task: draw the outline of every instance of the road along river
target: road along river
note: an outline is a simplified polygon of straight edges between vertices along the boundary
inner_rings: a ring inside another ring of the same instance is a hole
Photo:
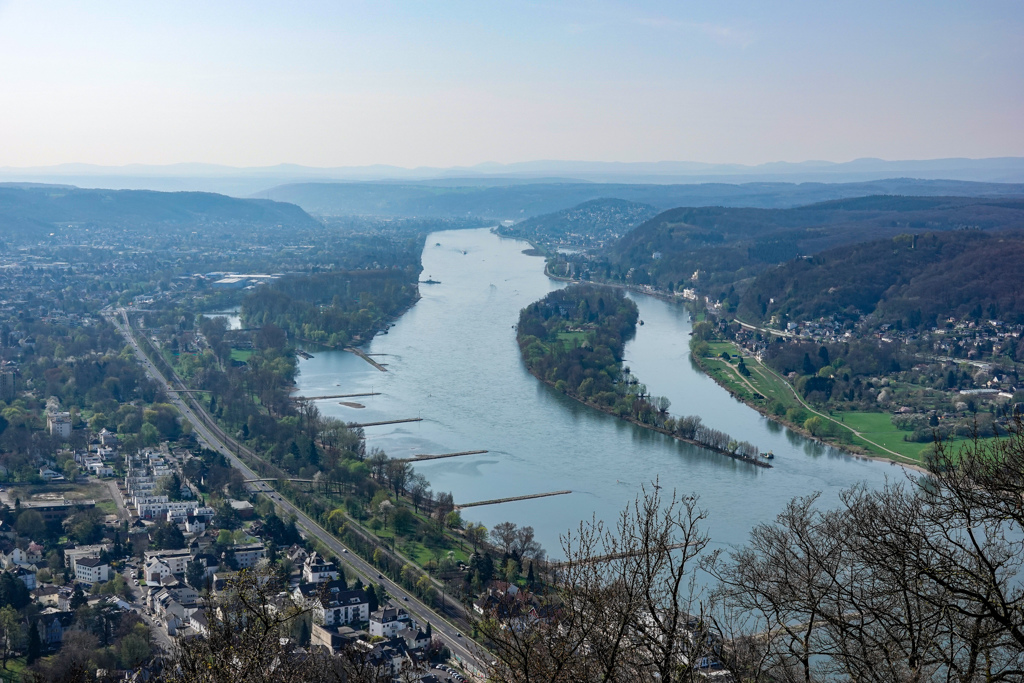
[[[322,414],[360,423],[420,417],[423,421],[366,428],[367,444],[398,458],[485,449],[488,453],[428,461],[415,465],[437,491],[451,491],[459,503],[570,489],[572,494],[466,509],[463,518],[490,526],[502,521],[532,525],[552,558],[560,557],[559,535],[594,516],[611,521],[642,485],[658,478],[663,487],[696,494],[710,514],[708,529],[716,546],[741,545],[756,522],[772,519],[790,498],[821,490],[825,504],[835,503],[841,490],[861,481],[876,488],[889,478],[903,478],[903,470],[889,464],[852,457],[784,429],[739,402],[692,365],[688,350],[690,324],[683,307],[643,295],[634,295],[644,324],[625,348],[626,363],[652,393],[671,398],[671,414],[698,414],[705,423],[776,454],[772,469],[762,469],[646,430],[585,407],[532,378],[521,363],[513,328],[521,308],[561,285],[543,275],[543,259],[522,254],[530,245],[481,230],[439,232],[428,236],[423,255],[423,278],[441,283],[420,285],[421,300],[362,350],[388,369],[383,373],[356,355],[341,351],[309,349],[315,358],[301,361],[296,394],[306,396],[366,393],[379,395],[318,401]]]

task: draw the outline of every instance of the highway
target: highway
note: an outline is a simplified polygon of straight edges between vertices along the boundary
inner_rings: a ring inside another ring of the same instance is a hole
[[[374,567],[353,553],[301,510],[279,494],[268,482],[257,481],[261,477],[240,460],[177,393],[168,392],[169,400],[191,424],[197,439],[207,447],[223,454],[232,466],[241,470],[245,478],[257,480],[246,485],[251,491],[266,496],[287,514],[295,516],[297,528],[309,537],[314,537],[334,553],[346,567],[346,577],[351,581],[354,576],[359,576],[365,585],[377,582],[418,621],[422,629],[430,622],[435,636],[439,636],[453,653],[480,670],[485,669],[481,657],[482,650],[442,616],[399,585],[380,575]],[[104,310],[106,316],[133,348],[136,356],[149,375],[163,387],[170,387],[171,383],[141,349],[127,322],[123,309],[118,311]],[[175,383],[185,388],[178,377],[173,377]],[[124,321],[117,319],[120,314]]]

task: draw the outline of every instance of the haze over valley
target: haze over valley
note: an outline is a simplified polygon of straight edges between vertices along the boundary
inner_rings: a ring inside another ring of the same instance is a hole
[[[1023,12],[1013,2],[820,5],[797,2],[686,7],[661,2],[520,4],[180,3],[164,6],[0,3],[1,92],[0,199],[0,680],[61,682],[634,683],[1010,682],[1024,680],[1024,136]]]

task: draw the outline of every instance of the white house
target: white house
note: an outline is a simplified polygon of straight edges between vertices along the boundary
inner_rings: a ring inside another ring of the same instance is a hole
[[[70,413],[66,412],[48,412],[47,415],[48,428],[52,436],[62,439],[67,439],[71,437],[72,426]]]
[[[327,560],[314,551],[314,552],[307,557],[303,563],[302,576],[302,581],[306,583],[317,583],[325,581],[332,581],[339,578],[339,573],[335,564]]]
[[[146,551],[144,555],[146,567],[145,577],[147,581],[150,581],[150,567],[163,564],[171,574],[178,576],[183,575],[186,570],[188,562],[192,560],[192,555],[190,551],[186,549],[177,549],[175,550],[168,550]],[[156,570],[161,574],[166,573],[156,568]]]
[[[314,622],[327,627],[333,627],[368,621],[370,617],[369,608],[369,600],[364,590],[346,590],[340,581],[328,581],[317,583],[302,583],[295,589],[294,598],[296,603],[312,610]]]
[[[415,624],[408,613],[404,609],[397,607],[386,607],[371,613],[369,617],[369,631],[372,636],[381,636],[389,639],[395,637],[397,633],[407,628],[413,628]]]
[[[87,466],[88,469],[91,474],[98,477],[111,477],[115,474],[113,468],[101,462],[99,463],[92,463]]]
[[[56,481],[60,481],[64,479],[63,475],[48,467],[39,468],[39,475],[45,482]]]
[[[108,581],[110,570],[109,565],[98,558],[87,558],[76,559],[74,568],[75,574],[75,578],[80,582],[89,584],[102,583]]]
[[[266,556],[266,550],[262,543],[251,543],[249,544],[235,545],[233,548],[235,560],[239,569],[245,569],[255,567],[258,562]]]

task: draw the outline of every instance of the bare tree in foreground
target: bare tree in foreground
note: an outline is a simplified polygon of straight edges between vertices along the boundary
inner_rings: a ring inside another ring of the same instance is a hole
[[[242,571],[219,598],[210,603],[206,612],[208,634],[177,641],[164,666],[162,680],[168,683],[246,683],[250,682],[283,683],[341,682],[352,683],[390,683],[393,679],[389,671],[370,662],[365,650],[352,648],[337,655],[315,648],[299,648],[290,637],[293,624],[305,614],[305,609],[294,603],[281,589],[276,577],[264,572]]]
[[[708,537],[699,527],[706,517],[691,498],[663,498],[658,487],[643,492],[610,529],[594,520],[562,540],[566,563],[557,566],[553,593],[547,597],[550,618],[532,619],[510,610],[482,621],[480,627],[497,659],[491,679],[503,683],[654,680],[686,681],[719,675],[738,682],[993,683],[1024,680],[1024,424],[1018,415],[1004,439],[971,441],[955,451],[939,442],[923,473],[873,491],[857,486],[842,493],[837,509],[821,510],[816,493],[790,502],[774,521],[756,526],[747,545],[724,557],[707,551]],[[718,581],[710,596],[701,592],[695,577],[705,569]]]
[[[761,524],[752,531],[750,544],[715,565],[721,594],[732,609],[750,616],[751,629],[764,644],[767,664],[774,678],[809,682],[814,680],[987,682],[1024,681],[1024,428],[1018,416],[1005,439],[985,441],[975,439],[955,452],[939,442],[926,475],[871,491],[859,487],[843,492],[839,509],[824,512],[815,506],[816,496],[792,501],[772,524]]]
[[[497,658],[490,679],[502,683],[660,680],[666,683],[693,680],[700,666],[715,656],[717,642],[709,630],[705,603],[695,581],[697,564],[709,541],[700,527],[706,516],[693,498],[663,497],[656,483],[653,489],[644,491],[620,516],[612,530],[596,520],[581,524],[577,532],[563,537],[562,549],[567,560],[554,568],[556,589],[546,600],[546,618],[536,619],[515,613],[483,620],[480,627]]]

